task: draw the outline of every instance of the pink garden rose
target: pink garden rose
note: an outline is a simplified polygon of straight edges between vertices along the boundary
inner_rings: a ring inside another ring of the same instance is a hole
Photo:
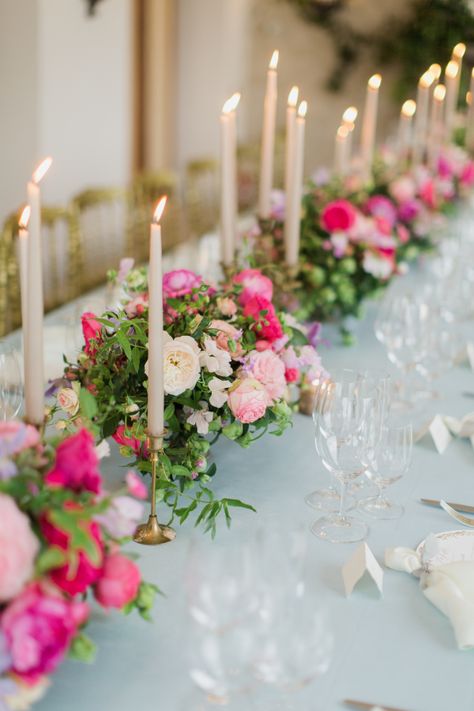
[[[165,273],[163,276],[163,292],[165,299],[173,298],[177,298],[185,295],[191,293],[193,289],[198,288],[202,283],[202,278],[191,271],[186,269],[180,269]]]
[[[211,322],[209,328],[218,331],[216,339],[217,346],[222,349],[228,351],[233,359],[237,359],[241,357],[243,353],[243,349],[239,341],[242,336],[242,331],[236,328],[231,324],[222,320],[216,319]],[[234,342],[234,350],[231,349],[229,343],[230,340]]]
[[[265,350],[261,352],[253,351],[249,356],[245,368],[253,377],[263,384],[268,396],[268,404],[272,404],[283,396],[286,389],[285,368],[284,364],[280,358],[271,350]]]
[[[125,556],[119,553],[114,553],[106,557],[101,577],[95,587],[95,597],[102,606],[106,608],[122,608],[136,598],[141,580],[140,570],[134,562]]]
[[[393,202],[387,197],[383,195],[373,195],[366,202],[364,208],[366,212],[374,217],[381,219],[388,225],[389,229],[392,229],[397,219],[397,210]]]
[[[413,200],[416,196],[416,184],[412,177],[408,176],[401,176],[392,182],[389,187],[389,192],[390,194],[398,204],[402,204],[410,200]]]
[[[135,296],[135,297],[125,304],[124,309],[126,313],[129,318],[134,318],[137,316],[141,316],[148,307],[148,294],[143,293]]]
[[[33,534],[28,517],[19,510],[13,498],[4,494],[0,494],[0,603],[4,603],[17,595],[34,573],[34,561],[39,550],[39,543],[37,537]]]
[[[237,420],[245,424],[254,422],[264,416],[267,407],[268,397],[264,385],[254,378],[237,379],[228,392],[228,404],[231,411]]]
[[[85,622],[89,611],[86,603],[68,600],[58,594],[44,591],[39,584],[32,583],[7,607],[0,619],[0,628],[5,636],[12,661],[12,671],[28,683],[34,683],[41,675],[52,673],[64,658],[79,626]]]
[[[81,320],[84,340],[85,342],[85,350],[86,354],[92,357],[96,354],[96,347],[90,342],[93,340],[100,341],[101,337],[101,332],[102,326],[97,320],[95,315],[91,312],[86,312],[82,314]]]
[[[419,194],[422,201],[431,209],[436,209],[437,205],[437,200],[435,184],[433,179],[429,178],[423,181],[419,188]]]
[[[79,492],[85,490],[98,494],[101,487],[101,479],[96,451],[92,434],[84,428],[75,434],[70,436],[59,444],[56,453],[56,458],[54,466],[46,475],[45,481],[52,486],[57,486]]]
[[[272,280],[262,274],[260,270],[247,268],[243,270],[236,275],[232,281],[243,286],[243,289],[239,297],[239,302],[244,306],[255,296],[260,296],[271,303],[273,296],[273,285]]]
[[[246,303],[243,313],[244,316],[253,318],[256,323],[255,329],[258,339],[268,341],[272,343],[283,336],[283,330],[272,303],[260,295],[255,295]]]
[[[222,315],[231,317],[235,315],[238,309],[237,305],[233,299],[229,297],[221,297],[217,299],[217,304],[218,308]]]
[[[405,222],[411,222],[416,219],[422,209],[422,206],[419,200],[414,199],[410,199],[401,203],[398,211],[399,215],[399,219]]]
[[[94,584],[100,577],[103,559],[103,545],[100,527],[97,523],[85,520],[78,524],[91,539],[96,549],[99,562],[94,564],[83,551],[78,552],[76,561],[70,561],[54,569],[50,573],[51,580],[62,590],[72,596],[84,593],[90,585]],[[66,552],[70,552],[70,534],[58,528],[48,520],[48,516],[44,515],[40,522],[41,532],[48,543]],[[64,509],[78,509],[79,505],[72,502],[65,502]]]
[[[26,425],[20,421],[10,420],[10,421],[0,421],[0,441],[2,444],[2,449],[4,448],[9,455],[14,455],[24,450],[35,446],[39,443],[40,439],[39,433],[37,429],[31,425]]]
[[[328,232],[344,232],[351,229],[355,222],[357,213],[355,207],[347,200],[343,199],[340,199],[329,202],[324,208],[321,215],[321,227]]]

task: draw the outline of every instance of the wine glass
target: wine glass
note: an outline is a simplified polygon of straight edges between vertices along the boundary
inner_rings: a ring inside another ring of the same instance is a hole
[[[208,543],[196,540],[192,542],[187,568],[186,581],[187,603],[190,620],[188,627],[190,674],[192,680],[201,693],[201,698],[187,699],[185,709],[210,708],[221,705],[231,708],[241,702],[241,697],[247,695],[255,683],[253,674],[257,643],[257,630],[259,615],[259,595],[257,590],[255,556],[251,543],[239,541],[225,545],[209,547]]]
[[[23,399],[23,388],[20,369],[17,352],[10,346],[4,342],[0,342],[0,420],[6,421],[14,418],[19,414]]]
[[[392,502],[385,496],[384,489],[399,480],[409,469],[411,464],[413,440],[413,429],[411,424],[399,426],[384,425],[379,436],[367,450],[368,462],[367,476],[378,487],[378,495],[359,501],[358,508],[373,517],[380,519],[396,519],[402,516],[404,511],[403,506]]]
[[[340,504],[338,514],[329,514],[312,524],[311,531],[320,538],[332,542],[354,542],[365,539],[368,532],[368,524],[346,515],[346,486],[364,473],[368,467],[366,451],[369,444],[369,432],[378,426],[380,414],[380,407],[375,407],[381,398],[378,393],[365,387],[363,379],[357,378],[331,382],[326,388],[321,401],[316,434],[317,451],[324,465],[336,478],[340,484]]]

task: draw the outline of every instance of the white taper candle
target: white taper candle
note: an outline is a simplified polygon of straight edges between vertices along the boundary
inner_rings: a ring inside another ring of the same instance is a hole
[[[271,209],[271,193],[273,185],[274,157],[277,101],[277,71],[279,52],[275,50],[270,61],[267,72],[266,89],[264,102],[263,125],[262,133],[258,211],[259,217],[265,219],[269,217]]]
[[[168,198],[164,195],[159,201],[156,207],[150,229],[149,264],[148,286],[149,290],[148,335],[148,434],[153,437],[158,437],[164,434],[164,369],[163,346],[163,284],[162,261],[162,238],[160,220]]]

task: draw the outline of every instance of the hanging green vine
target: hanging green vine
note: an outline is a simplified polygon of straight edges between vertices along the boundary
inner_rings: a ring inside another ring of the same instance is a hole
[[[344,0],[288,0],[296,6],[305,18],[326,30],[332,37],[336,52],[336,62],[327,81],[328,89],[335,91],[341,89],[345,78],[363,50],[371,50],[377,65],[399,64],[400,70],[399,78],[395,86],[396,98],[401,100],[410,93],[422,72],[433,62],[446,63],[449,59],[452,48],[457,42],[464,41],[467,45],[474,44],[474,17],[467,0],[413,0],[403,18],[388,16],[376,31],[369,33],[362,33],[354,29],[343,10],[348,8]]]

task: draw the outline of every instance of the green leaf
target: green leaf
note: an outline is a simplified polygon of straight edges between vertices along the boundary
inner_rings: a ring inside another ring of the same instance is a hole
[[[128,359],[131,360],[132,356],[131,346],[129,340],[122,330],[116,332],[116,337],[124,352]],[[127,328],[129,327],[127,323]]]
[[[185,466],[177,464],[173,464],[171,468],[171,472],[173,477],[183,477],[190,478],[191,476],[191,472]]]
[[[231,440],[235,440],[242,435],[243,430],[243,426],[241,422],[235,421],[223,428],[222,432],[227,438]]]
[[[83,414],[87,419],[91,420],[97,415],[98,409],[96,398],[85,388],[81,388],[79,395],[80,409]]]
[[[87,663],[91,663],[94,661],[96,654],[96,646],[92,640],[83,633],[78,633],[73,639],[70,647],[68,656],[72,659]]]
[[[252,511],[256,513],[257,512],[255,508],[251,505],[241,501],[237,499],[231,499],[227,498],[222,500],[225,501],[228,506],[247,509]]]
[[[64,551],[58,548],[53,546],[42,551],[36,561],[35,568],[37,575],[41,576],[50,570],[57,568],[64,564],[66,561],[66,555]]]

